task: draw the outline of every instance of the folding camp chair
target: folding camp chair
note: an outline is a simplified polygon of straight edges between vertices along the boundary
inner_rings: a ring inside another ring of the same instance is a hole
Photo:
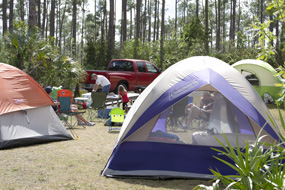
[[[185,132],[187,129],[183,127],[183,121],[185,117],[185,107],[189,102],[191,103],[193,100],[192,96],[191,102],[189,100],[189,97],[185,97],[187,98],[184,98],[175,104],[174,104],[170,110],[167,118],[166,125],[171,131],[177,131],[178,128],[182,128]]]
[[[71,109],[71,105],[73,102],[71,101],[72,97],[72,93],[70,90],[62,89],[57,92],[57,101],[60,102],[59,110],[59,114],[64,115],[71,116],[70,117],[70,122],[68,122],[68,117],[64,117],[64,116],[62,118],[65,124],[71,129],[78,123],[78,119],[80,119],[81,118],[77,118],[77,119],[73,124],[72,120],[72,116],[74,116],[81,115],[85,113],[85,111],[75,112],[74,113]],[[84,128],[86,127],[84,126],[83,126]]]
[[[105,115],[105,103],[107,95],[106,92],[92,92],[91,95],[92,99],[92,103],[89,108],[88,111],[88,119],[91,121],[95,121],[96,117],[99,121],[102,121]],[[94,112],[95,109],[95,114]]]
[[[108,132],[111,132],[113,130],[120,130],[120,128],[118,126],[114,127],[113,124],[116,123],[123,123],[125,118],[125,111],[122,109],[118,107],[114,108],[113,108],[109,114],[110,115],[109,124],[109,128]]]

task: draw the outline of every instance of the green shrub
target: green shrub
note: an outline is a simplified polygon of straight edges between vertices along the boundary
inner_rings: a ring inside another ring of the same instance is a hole
[[[215,156],[215,158],[222,162],[236,171],[236,175],[224,176],[218,171],[211,169],[211,171],[216,178],[212,186],[199,185],[194,188],[197,189],[220,189],[220,185],[228,189],[257,189],[255,190],[264,189],[284,189],[285,177],[284,179],[285,174],[283,171],[285,166],[284,163],[285,156],[284,141],[285,139],[279,131],[279,133],[283,142],[277,142],[273,144],[269,144],[261,141],[266,136],[261,136],[261,138],[259,133],[257,140],[253,144],[249,144],[247,140],[245,148],[236,147],[232,147],[227,138],[225,134],[223,134],[227,142],[226,146],[220,141],[216,139],[223,148],[224,150],[213,149],[222,154],[225,155],[233,161],[233,163],[228,162],[220,158]],[[283,129],[285,129],[284,121],[281,114],[279,109],[279,114],[281,121]],[[276,126],[272,119],[269,117],[275,128]],[[238,133],[236,138],[237,146],[238,144]]]

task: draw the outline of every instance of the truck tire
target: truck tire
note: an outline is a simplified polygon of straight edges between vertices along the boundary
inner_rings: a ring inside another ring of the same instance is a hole
[[[119,83],[118,84],[116,88],[115,93],[118,94],[119,92],[118,88],[120,85],[124,86],[124,87],[128,92],[128,88],[126,84],[121,82]]]

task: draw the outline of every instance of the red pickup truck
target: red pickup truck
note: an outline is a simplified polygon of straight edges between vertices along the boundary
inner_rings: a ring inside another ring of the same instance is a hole
[[[155,65],[148,61],[143,60],[129,59],[115,59],[110,62],[108,66],[107,71],[99,70],[86,70],[87,74],[86,80],[82,84],[81,82],[81,87],[89,91],[93,89],[95,81],[91,79],[91,75],[94,73],[98,75],[103,75],[108,78],[111,84],[110,91],[117,93],[119,85],[124,85],[125,88],[130,91],[138,91],[139,89],[143,89],[147,86],[161,73],[161,69],[157,68]]]

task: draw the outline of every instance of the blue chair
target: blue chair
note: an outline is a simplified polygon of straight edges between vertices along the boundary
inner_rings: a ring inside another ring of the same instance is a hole
[[[59,110],[59,114],[61,115],[63,114],[69,116],[70,116],[70,121],[69,123],[67,117],[62,117],[62,118],[64,122],[68,127],[68,128],[72,129],[75,125],[77,125],[79,117],[73,124],[72,120],[72,116],[75,116],[80,115],[82,118],[82,116],[85,112],[86,111],[81,111],[75,112],[71,110],[71,104],[72,104],[71,100],[72,96],[72,92],[68,90],[64,89],[60,89],[62,90],[59,90],[57,94],[58,94],[57,98],[58,102],[60,102]],[[86,127],[84,126],[83,126],[84,128]]]

